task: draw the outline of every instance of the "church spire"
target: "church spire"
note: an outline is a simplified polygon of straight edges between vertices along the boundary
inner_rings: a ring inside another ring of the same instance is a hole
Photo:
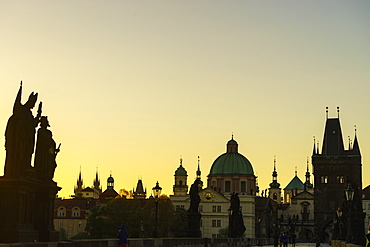
[[[278,175],[276,169],[276,156],[274,156],[274,169],[272,173],[272,183],[270,183],[270,188],[279,188],[280,186],[280,185],[277,181],[277,177]]]
[[[199,179],[200,181],[201,177],[200,162],[200,156],[198,156],[198,168],[196,172],[196,176],[198,180]]]
[[[313,151],[312,156],[316,155],[316,143],[315,136],[313,137],[314,139]]]
[[[361,154],[357,138],[357,133],[356,124],[355,126],[355,135],[353,143],[352,153],[355,155],[361,155]]]
[[[76,193],[77,192],[81,192],[83,189],[83,182],[81,170],[81,166],[80,165],[80,170],[79,175],[77,181],[77,186],[76,184],[74,192]]]

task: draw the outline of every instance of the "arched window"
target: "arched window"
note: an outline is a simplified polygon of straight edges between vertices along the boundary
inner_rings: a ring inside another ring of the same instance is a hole
[[[66,208],[63,207],[59,207],[57,211],[57,213],[58,217],[66,217]]]
[[[72,216],[75,217],[80,217],[80,208],[78,207],[74,207],[72,210]]]
[[[274,193],[273,196],[273,200],[277,200],[277,193]]]
[[[183,185],[183,181],[181,179],[179,182],[180,187],[181,186]]]

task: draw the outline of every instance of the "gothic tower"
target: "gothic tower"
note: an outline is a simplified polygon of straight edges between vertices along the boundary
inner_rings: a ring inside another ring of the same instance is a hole
[[[269,198],[275,201],[280,204],[281,202],[281,190],[280,185],[277,181],[277,177],[278,175],[276,169],[276,157],[274,157],[274,170],[272,174],[272,183],[270,183],[269,194]]]
[[[314,206],[315,230],[322,240],[329,240],[331,233],[331,227],[330,225],[336,214],[336,210],[340,207],[342,208],[345,203],[345,190],[349,182],[354,187],[355,193],[355,198],[353,202],[360,212],[362,209],[361,197],[362,183],[362,172],[361,155],[356,134],[353,146],[349,145],[349,149],[345,150],[343,142],[341,127],[339,117],[339,107],[337,110],[338,114],[338,118],[328,118],[328,109],[326,113],[327,118],[325,127],[321,155],[318,151],[319,147],[315,148],[315,142],[313,151],[312,160],[314,179]],[[358,224],[364,232],[363,226],[364,222],[362,218],[362,223]],[[358,191],[357,196],[356,200],[356,191]]]
[[[175,172],[174,177],[175,183],[173,187],[174,196],[175,195],[186,195],[188,191],[187,178],[187,172],[183,166],[182,165],[182,157],[180,160],[180,165]]]
[[[81,173],[81,168],[80,166],[79,178],[78,176],[77,185],[75,187],[74,192],[75,194],[79,192],[82,192],[83,188],[84,190],[83,185],[83,181]]]

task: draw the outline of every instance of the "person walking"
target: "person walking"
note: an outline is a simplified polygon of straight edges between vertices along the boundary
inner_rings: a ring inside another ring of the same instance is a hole
[[[296,241],[296,235],[294,232],[291,236],[291,239],[292,247],[295,247]]]
[[[316,247],[320,247],[321,242],[319,237],[317,234],[315,237],[316,245]]]
[[[284,247],[288,247],[289,239],[290,238],[287,232],[285,234],[284,232],[284,237],[283,241]]]
[[[120,227],[120,229],[117,234],[117,238],[119,239],[119,247],[128,247],[128,230],[127,232],[125,224],[122,224]]]

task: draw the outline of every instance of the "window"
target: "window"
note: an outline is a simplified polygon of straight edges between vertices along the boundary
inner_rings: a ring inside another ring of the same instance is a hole
[[[221,206],[212,206],[212,212],[221,212]]]
[[[199,205],[198,209],[200,211],[198,212],[203,212],[203,205]]]
[[[212,220],[212,227],[221,227],[221,220]]]
[[[370,210],[370,202],[368,205],[368,210]]]
[[[179,182],[180,187],[181,186],[183,185],[183,181],[181,179]]]
[[[231,190],[231,182],[229,181],[225,181],[225,192],[230,192]]]
[[[216,206],[212,206],[212,212],[216,212]]]
[[[63,227],[63,221],[61,219],[59,222],[59,227]]]
[[[321,183],[326,183],[324,184],[328,183],[328,176],[321,176]]]
[[[63,207],[59,207],[58,210],[58,215],[57,213],[58,217],[65,217],[66,215],[66,209]]]
[[[344,181],[344,176],[337,176],[337,181],[338,183],[342,183],[343,185]]]
[[[274,193],[273,196],[273,200],[277,200],[277,193]]]
[[[241,192],[246,192],[246,183],[247,182],[243,181],[241,183]]]
[[[176,205],[176,210],[181,210],[185,208],[185,206],[183,205]]]
[[[80,209],[78,207],[74,207],[72,211],[72,216],[75,217],[79,217],[80,215]]]

